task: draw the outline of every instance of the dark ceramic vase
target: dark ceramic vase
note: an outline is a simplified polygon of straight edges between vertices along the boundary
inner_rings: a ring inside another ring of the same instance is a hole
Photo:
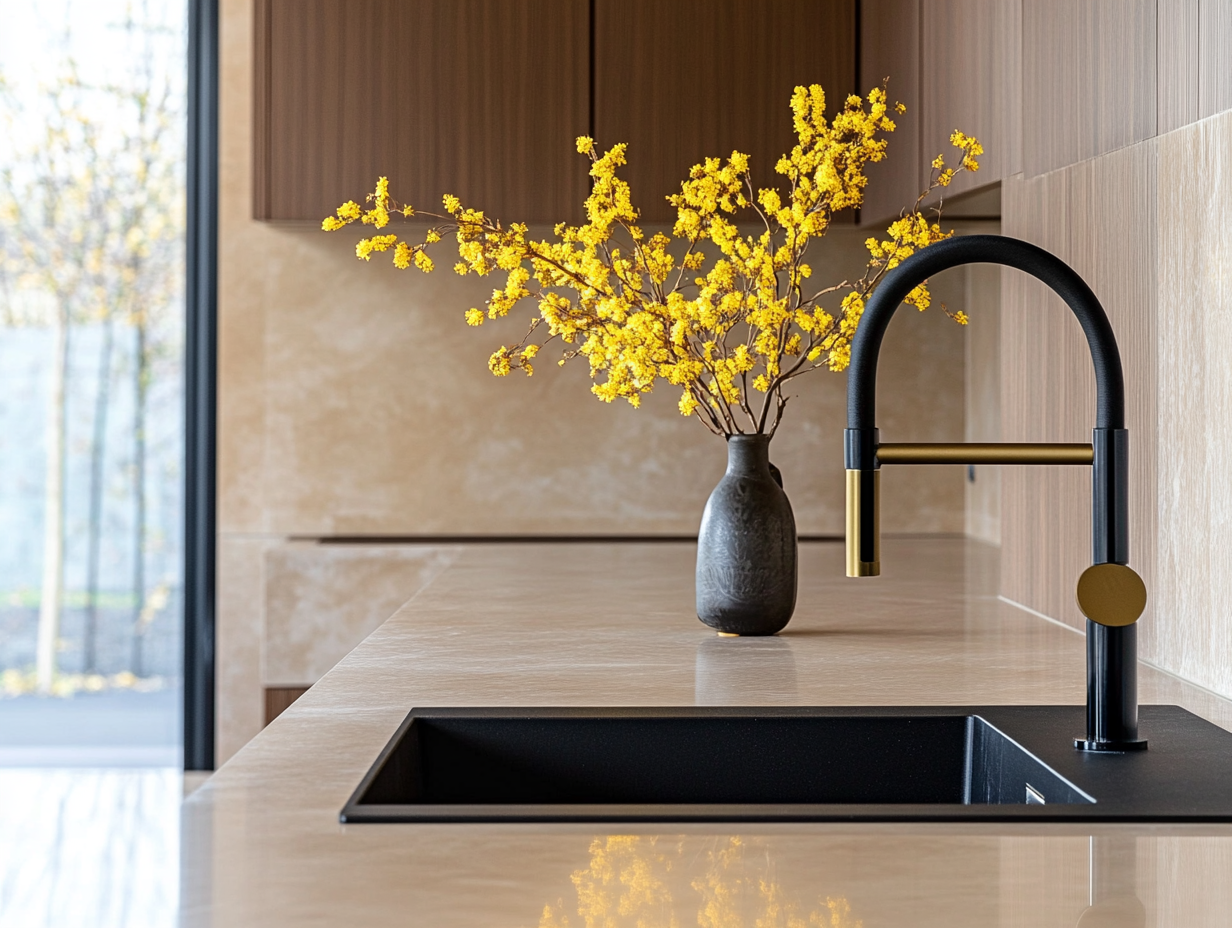
[[[699,620],[722,633],[741,635],[772,635],[786,626],[794,611],[797,588],[797,535],[792,509],[768,454],[770,439],[763,435],[735,435],[728,439],[728,469],[706,503],[699,534],[696,574],[696,603]]]

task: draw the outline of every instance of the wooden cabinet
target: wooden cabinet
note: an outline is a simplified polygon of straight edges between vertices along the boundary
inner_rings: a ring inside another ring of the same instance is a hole
[[[625,172],[646,222],[668,222],[675,216],[663,197],[676,191],[691,164],[738,149],[751,155],[759,184],[776,183],[773,164],[794,142],[788,98],[796,84],[822,83],[834,108],[855,88],[855,0],[333,0],[256,0],[254,217],[261,219],[318,221],[342,202],[371,190],[377,176],[389,175],[395,195],[426,209],[447,192],[504,220],[578,221],[586,193],[588,164],[575,150],[574,137],[592,133],[601,147],[628,141],[630,162]]]
[[[389,176],[395,196],[423,208],[439,207],[443,193],[455,193],[466,203],[500,217],[546,221],[578,216],[587,187],[587,164],[575,151],[574,139],[589,129],[589,3],[572,0],[259,0],[256,4],[254,218],[319,221],[339,204],[372,189],[378,175]]]
[[[594,130],[598,145],[629,142],[629,165],[624,171],[645,222],[669,222],[676,214],[663,198],[677,191],[690,166],[709,156],[727,157],[734,149],[749,154],[756,184],[782,186],[783,178],[772,171],[779,157],[795,144],[789,100],[794,86],[819,82],[827,90],[829,109],[837,108],[855,88],[855,0],[594,0]]]

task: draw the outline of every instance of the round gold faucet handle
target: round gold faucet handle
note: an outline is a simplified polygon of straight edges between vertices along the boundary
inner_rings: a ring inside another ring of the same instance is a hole
[[[1144,612],[1147,600],[1147,590],[1141,577],[1131,568],[1125,565],[1110,563],[1092,565],[1083,572],[1078,581],[1076,592],[1077,603],[1082,613],[1091,620],[1104,626],[1119,627],[1132,625]]]

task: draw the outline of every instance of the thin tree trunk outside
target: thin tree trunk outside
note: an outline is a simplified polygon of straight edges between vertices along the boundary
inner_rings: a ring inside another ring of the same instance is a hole
[[[87,597],[83,641],[83,671],[90,674],[97,671],[98,604],[103,500],[103,485],[111,377],[111,359],[114,337],[114,322],[109,313],[104,321],[99,359],[91,451],[91,474],[89,508],[87,566]]]
[[[138,318],[135,328],[136,340],[134,361],[135,381],[133,490],[135,505],[134,535],[133,594],[134,601],[132,617],[132,672],[139,677],[143,675],[143,657],[145,586],[144,560],[146,523],[145,472],[146,442],[144,432],[149,371],[149,360],[147,356],[147,335],[144,320]]]
[[[57,672],[57,653],[62,603],[65,523],[64,514],[64,482],[66,439],[66,402],[70,338],[67,306],[61,305],[58,310],[54,330],[51,391],[48,413],[44,524],[44,552],[36,656],[36,681],[39,692],[46,694],[51,692]]]

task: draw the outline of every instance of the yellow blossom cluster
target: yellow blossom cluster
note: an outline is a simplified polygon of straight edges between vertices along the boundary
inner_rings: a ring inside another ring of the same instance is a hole
[[[531,241],[525,223],[503,224],[445,194],[442,214],[421,213],[391,200],[387,178],[381,178],[365,209],[349,200],[321,224],[327,232],[358,222],[383,231],[394,215],[438,220],[416,244],[387,232],[362,238],[355,247],[360,259],[392,249],[396,267],[433,270],[426,249],[450,232],[456,239],[459,275],[503,273],[504,285],[493,289],[484,309],[467,309],[464,321],[473,327],[506,316],[520,301],[533,300],[538,308],[522,341],[493,352],[488,367],[496,376],[534,372],[532,361],[544,343],[557,339],[564,345],[560,365],[580,355],[589,363],[593,393],[606,403],[621,398],[636,407],[660,379],[680,389],[679,412],[697,417],[716,434],[776,431],[789,397],[786,387],[795,376],[822,367],[841,372],[849,364],[851,343],[868,297],[885,273],[917,250],[945,237],[937,207],[931,220],[921,210],[929,195],[951,183],[957,171],[977,171],[980,143],[957,130],[950,139],[961,155],[959,169],[950,169],[938,155],[926,191],[879,236],[866,241],[871,256],[862,277],[819,288],[809,285],[813,270],[804,259],[811,240],[824,236],[839,213],[861,206],[867,179],[864,166],[885,158],[887,134],[895,130],[884,88],[874,88],[866,98],[850,95],[828,120],[824,90],[818,85],[795,88],[790,102],[797,142],[774,166],[786,188],[753,189],[748,156],[739,152],[694,166],[670,202],[678,213],[671,235],[644,232],[627,183],[617,173],[626,163],[627,146],[619,143],[602,153],[588,136],[577,139],[577,151],[590,159],[591,188],[582,225],[558,224],[552,240]],[[931,303],[926,284],[919,286],[905,300],[923,311]],[[966,324],[965,314],[947,312],[956,322]]]

